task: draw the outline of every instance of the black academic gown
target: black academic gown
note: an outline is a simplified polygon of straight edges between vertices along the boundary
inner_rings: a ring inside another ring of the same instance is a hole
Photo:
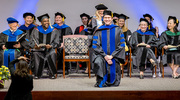
[[[25,33],[27,33],[26,38],[26,39],[30,40],[30,37],[33,30],[36,26],[32,24],[31,24],[27,27],[24,25],[22,25],[17,29],[21,30]]]
[[[11,74],[11,83],[8,91],[4,99],[5,100],[32,100],[32,96],[31,92],[33,88],[33,77],[30,75],[29,75],[25,77],[23,77],[15,75],[14,74],[15,71],[14,66],[15,62],[16,63],[20,61],[17,59],[13,60],[9,65],[9,69]]]
[[[31,36],[30,43],[31,48],[34,48],[35,45],[44,44],[48,44],[52,46],[52,48],[48,49],[42,47],[41,49],[34,49],[32,50],[33,54],[34,64],[35,62],[34,67],[35,65],[34,72],[35,76],[40,77],[41,77],[43,70],[46,64],[47,64],[48,70],[49,68],[50,75],[53,75],[57,73],[56,66],[56,56],[57,56],[55,52],[55,47],[56,49],[59,45],[59,35],[57,30],[53,28],[52,29],[49,25],[49,27],[45,32],[44,29],[41,27],[43,26],[38,26],[38,27],[34,29]]]
[[[73,35],[72,29],[68,26],[69,25],[64,24],[61,26],[57,25],[59,24],[55,24],[51,26],[55,27],[54,28],[58,30],[59,38],[59,46],[60,46],[62,42],[63,44],[63,36],[68,35]],[[63,65],[63,48],[59,48],[58,51],[58,60],[59,58],[58,63],[58,69],[62,69]],[[69,65],[70,64],[66,63],[66,67],[69,67]],[[69,69],[67,68],[66,68],[67,70]]]
[[[135,66],[139,66],[140,67],[140,71],[144,71],[145,69],[145,65],[147,61],[147,59],[153,59],[157,64],[157,61],[154,53],[151,48],[141,47],[137,47],[137,45],[143,42],[146,44],[150,45],[152,47],[157,47],[158,43],[157,45],[158,41],[157,43],[157,37],[150,31],[148,31],[144,33],[140,30],[136,31],[135,31],[132,35],[130,39],[130,43],[129,41],[131,48],[132,46],[133,52],[133,56],[136,56],[133,59],[133,63]]]
[[[24,54],[24,49],[29,49],[28,43],[25,39],[25,35],[23,38],[22,35],[26,33],[22,33],[24,32],[18,29],[13,33],[15,34],[12,34],[12,33],[9,29],[5,31],[0,34],[0,60],[1,64],[6,65],[4,66],[8,66],[8,63],[16,58],[20,56],[23,56]],[[6,42],[15,42],[20,38],[21,38],[19,42],[20,42],[21,48],[15,49],[8,49],[4,50],[3,51],[2,46],[6,44]]]
[[[132,35],[132,34],[130,30],[128,29],[127,31],[123,32],[125,40],[127,46],[129,46],[129,38],[131,37],[128,37]]]
[[[178,48],[174,48],[165,50],[165,53],[162,57],[162,61],[164,66],[165,65],[169,63],[173,63],[172,62],[174,58],[174,64],[180,65],[180,53],[179,49],[180,51],[179,46]],[[160,39],[159,48],[161,49],[166,45],[171,45],[176,46],[180,44],[180,34],[174,35],[168,34],[168,31],[166,31],[162,33],[160,37]]]
[[[119,86],[121,78],[120,63],[124,63],[125,59],[125,41],[124,36],[121,29],[117,26],[112,24],[113,25],[107,26],[103,25],[97,29],[93,37],[93,44],[92,46],[94,50],[93,57],[94,71],[97,77],[97,83],[96,83],[99,87],[112,86]],[[107,55],[112,55],[113,57],[112,62],[113,60],[113,64],[112,65],[108,65],[104,58]]]
[[[84,25],[80,25],[82,26],[78,26],[75,30],[74,35],[77,35],[81,33],[81,31],[85,30],[84,29]]]

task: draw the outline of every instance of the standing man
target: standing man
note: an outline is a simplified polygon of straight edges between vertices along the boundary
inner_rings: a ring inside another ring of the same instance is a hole
[[[124,63],[125,61],[125,41],[124,36],[121,29],[117,26],[113,24],[112,25],[113,18],[113,14],[111,11],[107,10],[108,11],[104,11],[103,16],[103,20],[105,24],[99,27],[96,31],[93,37],[93,44],[92,46],[94,50],[93,59],[94,67],[94,71],[97,77],[95,87],[100,87],[115,86],[119,86],[121,78],[120,63]]]
[[[74,34],[78,34],[83,30],[87,28],[88,22],[90,18],[90,16],[88,14],[84,13],[83,12],[80,16],[81,20],[83,24],[83,25],[77,27],[74,33]]]
[[[57,73],[56,68],[56,57],[55,48],[57,48],[59,44],[59,38],[58,31],[50,26],[49,17],[48,13],[40,16],[39,15],[38,19],[41,23],[43,25],[39,26],[33,30],[30,41],[31,48],[32,48],[36,49],[33,52],[33,58],[35,62],[35,68],[34,72],[35,76],[36,79],[41,77],[42,75],[43,70],[46,64],[49,70],[49,74],[50,78],[54,79],[55,77],[54,75]]]

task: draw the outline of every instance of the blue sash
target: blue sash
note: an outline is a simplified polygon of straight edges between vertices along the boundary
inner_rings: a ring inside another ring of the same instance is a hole
[[[112,54],[115,49],[115,28],[112,28],[111,26],[110,33],[110,56]],[[110,83],[114,83],[114,82],[116,78],[116,68],[115,61],[116,60],[112,59],[113,64],[111,65],[110,66]],[[107,30],[102,30],[102,39],[101,44],[102,42],[102,47],[103,51],[107,54],[107,40],[106,42],[108,36],[107,35]],[[104,87],[101,85],[105,84],[106,80],[107,82],[108,76],[108,71],[105,76],[104,75],[103,79],[100,84],[99,87]],[[107,67],[108,65],[106,61],[106,63],[106,69],[107,71]]]

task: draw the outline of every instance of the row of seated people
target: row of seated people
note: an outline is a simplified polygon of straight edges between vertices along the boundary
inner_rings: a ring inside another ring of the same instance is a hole
[[[43,69],[47,64],[49,71],[50,69],[50,74],[51,78],[55,78],[55,74],[57,73],[56,66],[55,61],[56,63],[56,57],[55,48],[58,48],[58,52],[62,57],[61,51],[62,53],[63,42],[62,35],[72,35],[70,27],[64,24],[65,16],[61,13],[57,12],[55,15],[55,20],[56,24],[52,25],[53,27],[50,26],[49,17],[48,13],[38,17],[38,19],[42,25],[40,26],[33,25],[31,19],[35,18],[33,14],[29,13],[25,13],[23,16],[25,20],[25,25],[21,25],[17,30],[18,22],[17,20],[11,17],[7,19],[10,29],[6,30],[0,34],[1,58],[2,56],[1,63],[8,67],[8,62],[9,62],[21,55],[25,55],[23,53],[24,49],[32,48],[36,50],[33,51],[33,56],[34,68],[33,73],[34,71],[35,78],[40,78],[42,74]],[[135,31],[129,40],[131,33],[125,26],[126,25],[121,22],[125,23],[125,21],[129,17],[122,15],[118,15],[118,19],[116,19],[114,24],[118,24],[122,30],[121,32],[124,33],[124,37],[127,45],[134,49],[133,54],[137,57],[133,60],[135,65],[140,67],[140,78],[143,79],[143,74],[147,60],[148,58],[152,64],[156,65],[157,62],[151,47],[155,46],[169,50],[167,45],[178,45],[179,35],[177,28],[179,21],[177,21],[176,17],[170,16],[168,19],[168,30],[163,33],[160,37],[160,43],[157,37],[152,31],[147,29],[150,24],[152,26],[150,22],[153,20],[151,16],[147,14],[143,16],[147,19],[140,19],[139,30]],[[167,56],[163,56],[165,64],[169,64],[172,69],[174,78],[178,78],[177,68],[179,67],[179,63],[178,58],[179,57],[177,49],[174,54],[165,52]],[[92,18],[89,22],[91,29],[95,30],[99,28],[98,21],[94,21],[96,22],[95,24],[93,20],[97,20],[98,19]],[[94,33],[94,31],[90,33],[88,29],[82,31],[83,27],[78,27],[80,33],[85,35]],[[12,47],[16,49],[7,49],[6,45],[8,41],[10,46],[10,44],[16,42]],[[83,22],[83,17],[89,18],[87,14],[82,14],[81,17]],[[96,9],[98,10],[107,9],[102,7]],[[155,34],[158,31],[156,30]],[[89,54],[92,56],[92,53]],[[24,34],[26,35],[24,38]],[[91,64],[93,65],[93,61]],[[40,47],[43,46],[43,48]]]

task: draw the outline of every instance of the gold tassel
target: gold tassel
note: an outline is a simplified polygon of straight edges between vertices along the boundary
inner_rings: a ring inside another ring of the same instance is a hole
[[[150,29],[150,24],[148,27],[149,31]]]
[[[111,15],[113,19],[113,12],[111,12]]]
[[[126,16],[126,20],[124,21],[126,21],[126,25],[125,25],[128,29],[128,20]]]
[[[177,18],[176,21],[177,24],[179,22]]]
[[[62,19],[63,23],[64,21],[64,16]]]

